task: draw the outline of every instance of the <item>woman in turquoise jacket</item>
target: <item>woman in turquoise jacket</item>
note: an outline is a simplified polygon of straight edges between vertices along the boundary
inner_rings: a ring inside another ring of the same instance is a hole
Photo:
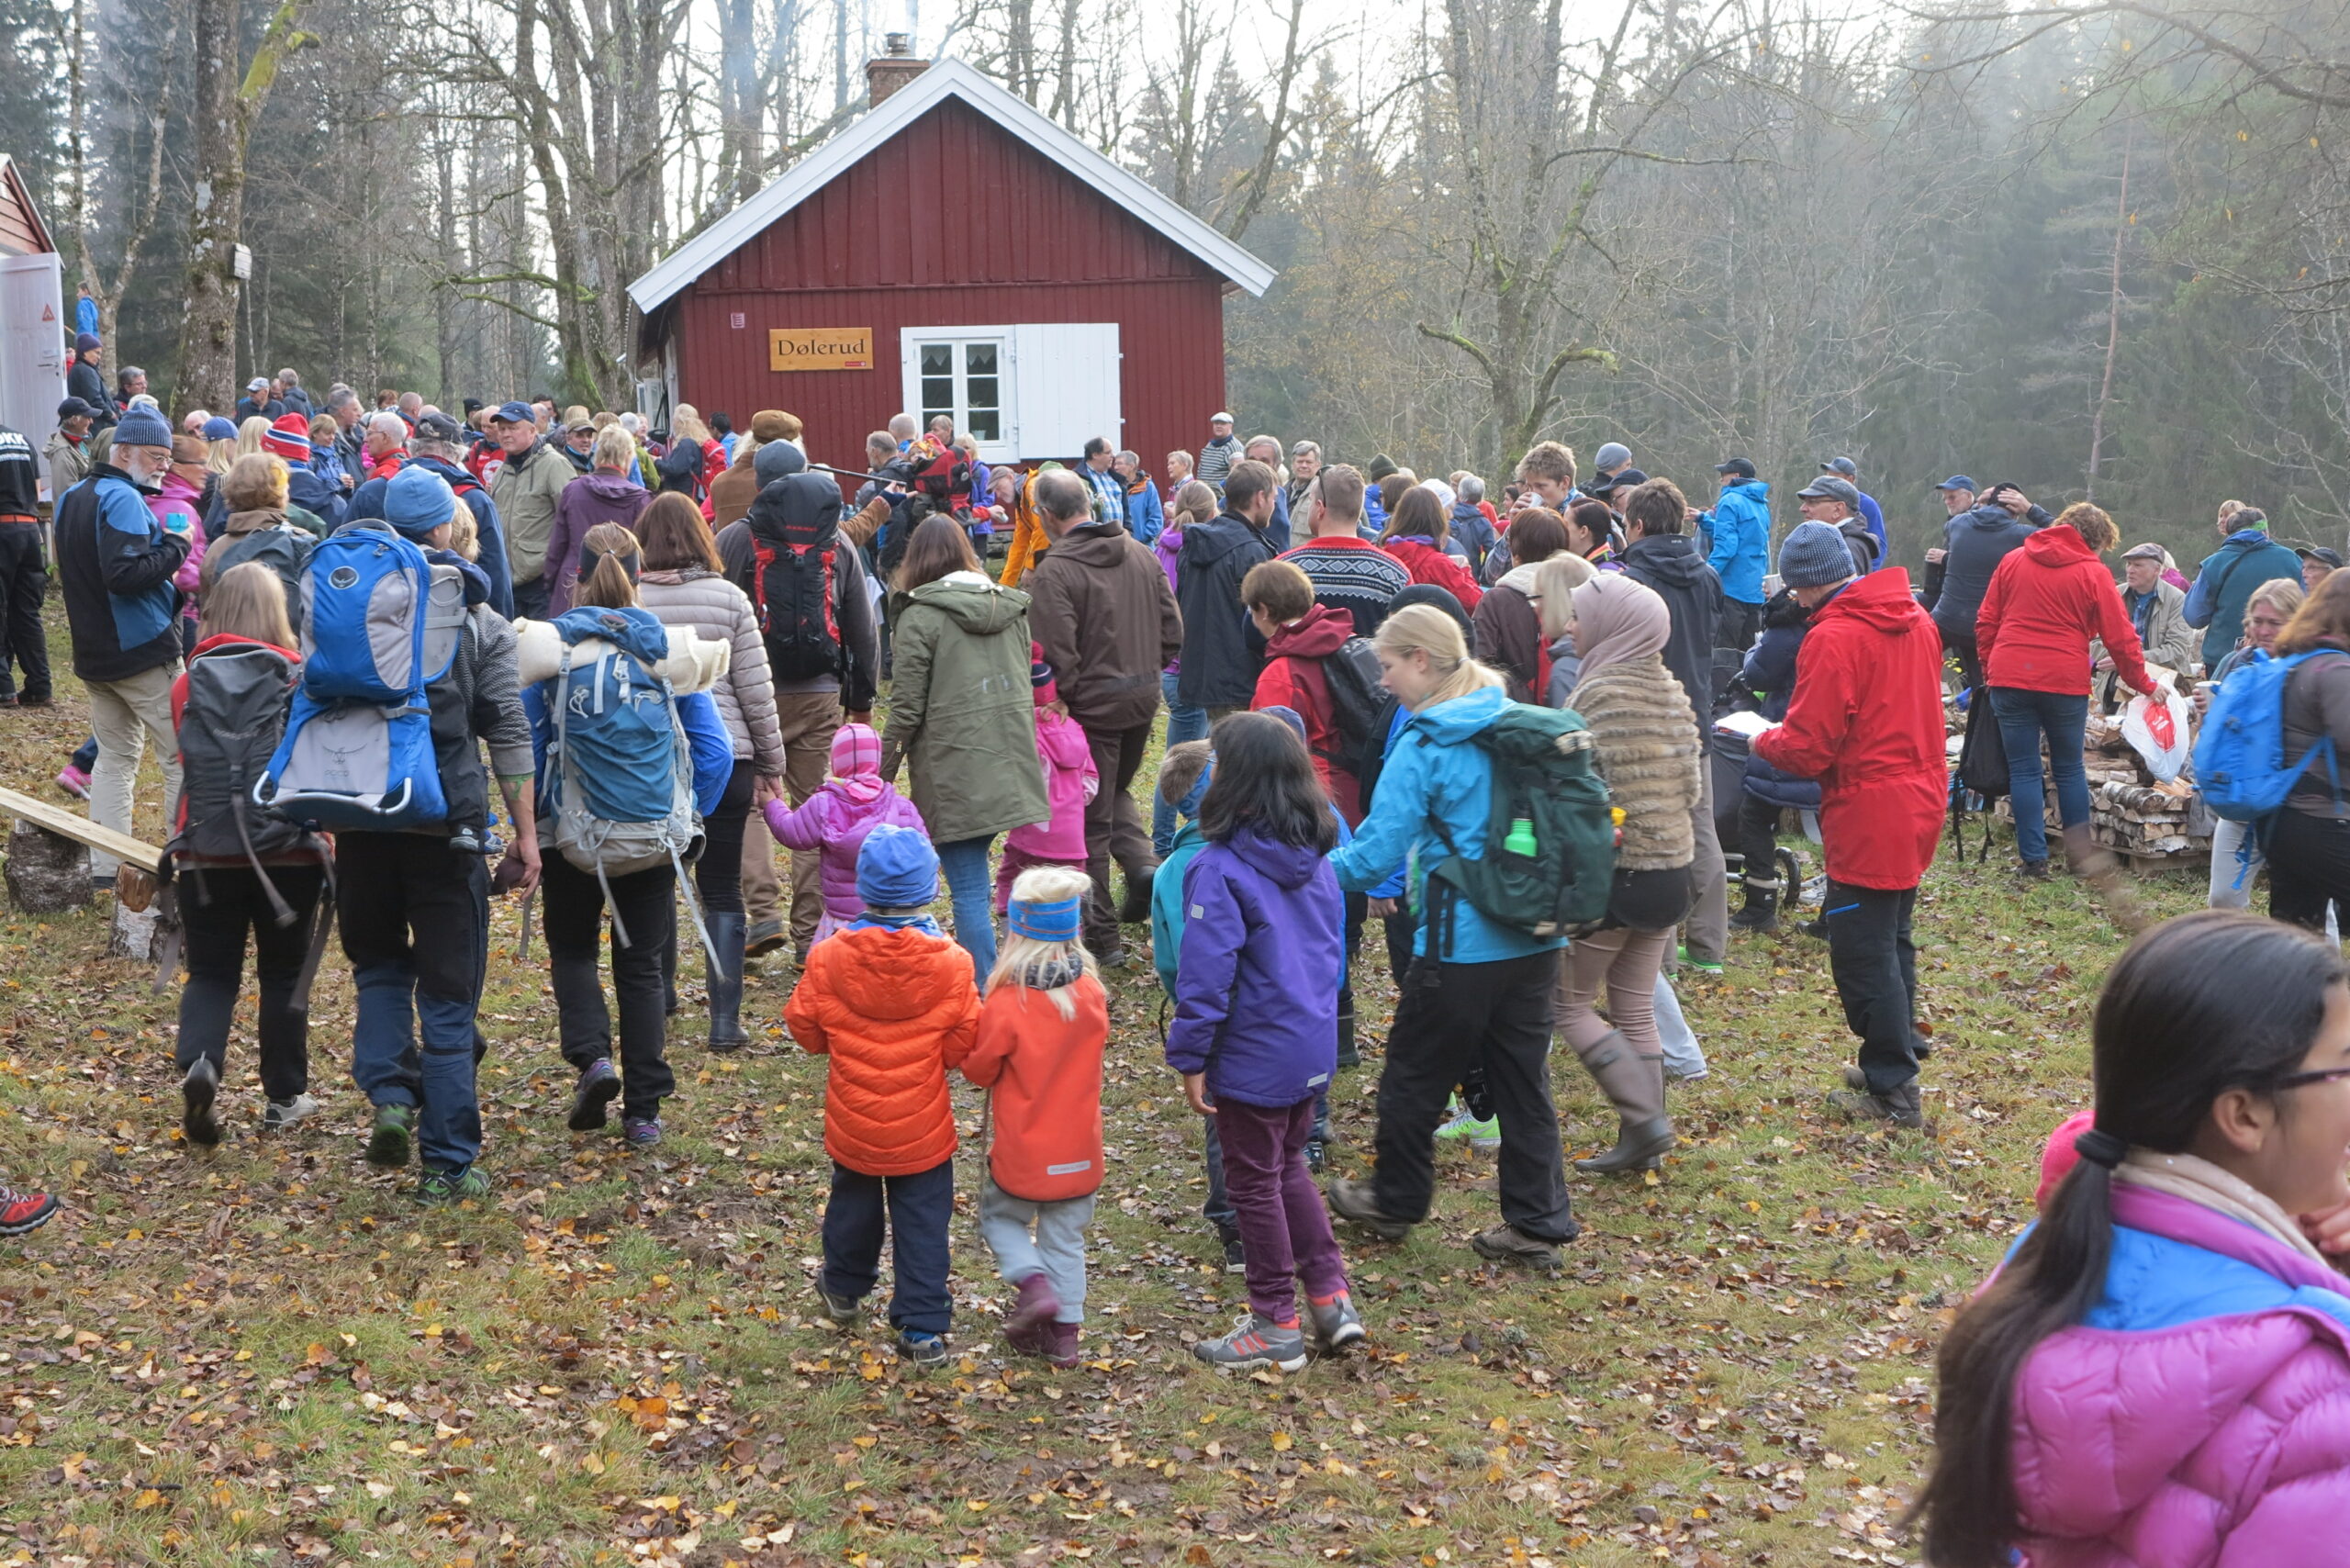
[[[1555,1268],[1559,1246],[1578,1235],[1565,1190],[1560,1137],[1548,1077],[1552,990],[1565,938],[1537,939],[1491,922],[1465,901],[1449,901],[1441,941],[1427,919],[1420,924],[1380,1081],[1375,1174],[1370,1182],[1333,1181],[1326,1194],[1333,1212],[1388,1239],[1398,1239],[1428,1213],[1434,1184],[1434,1136],[1452,1087],[1481,1064],[1500,1119],[1499,1197],[1504,1223],[1472,1238],[1482,1257]],[[1341,888],[1360,892],[1374,889],[1411,861],[1413,908],[1427,911],[1426,869],[1455,852],[1472,859],[1482,854],[1492,786],[1491,763],[1474,740],[1507,706],[1499,675],[1472,660],[1459,622],[1423,603],[1394,610],[1373,639],[1385,686],[1412,714],[1388,755],[1369,814],[1352,841],[1331,855]]]

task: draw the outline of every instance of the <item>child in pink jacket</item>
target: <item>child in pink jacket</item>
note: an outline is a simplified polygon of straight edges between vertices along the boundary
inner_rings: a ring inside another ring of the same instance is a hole
[[[856,883],[858,855],[868,834],[884,823],[927,833],[920,812],[878,773],[881,748],[878,734],[867,724],[851,722],[842,725],[833,739],[831,777],[796,810],[778,799],[765,805],[765,817],[776,839],[792,850],[821,852],[821,884],[826,910],[812,940],[821,941],[860,917],[866,909]]]
[[[1083,868],[1087,862],[1084,820],[1087,804],[1099,791],[1099,777],[1084,732],[1058,703],[1056,678],[1038,646],[1032,649],[1032,682],[1035,709],[1037,755],[1044,771],[1051,818],[1046,822],[1013,829],[1007,836],[994,892],[994,909],[998,915],[1005,914],[1013,885],[1022,870],[1046,864]]]

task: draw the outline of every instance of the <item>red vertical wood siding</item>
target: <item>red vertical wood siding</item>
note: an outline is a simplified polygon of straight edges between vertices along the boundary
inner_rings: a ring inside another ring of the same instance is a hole
[[[688,286],[674,303],[680,395],[704,412],[725,410],[741,428],[757,409],[782,408],[801,418],[815,461],[860,467],[865,436],[902,408],[900,344],[901,328],[1061,322],[1116,322],[1121,330],[1123,440],[1160,476],[1167,451],[1195,448],[1225,395],[1221,275],[959,101],[948,98]],[[869,327],[876,362],[873,371],[776,373],[767,367],[771,328]]]

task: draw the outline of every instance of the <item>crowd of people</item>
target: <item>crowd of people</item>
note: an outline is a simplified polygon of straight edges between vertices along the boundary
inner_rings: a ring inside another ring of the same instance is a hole
[[[697,947],[707,1049],[742,1050],[744,964],[789,946],[796,972],[781,1023],[800,1049],[828,1058],[822,1311],[858,1322],[890,1242],[890,1327],[912,1361],[946,1359],[957,1072],[990,1096],[979,1227],[1011,1292],[1006,1342],[1063,1367],[1080,1358],[1087,1227],[1102,1180],[1103,971],[1147,958],[1170,1005],[1164,1056],[1203,1126],[1203,1215],[1249,1304],[1234,1330],[1193,1348],[1218,1369],[1296,1368],[1363,1338],[1340,1236],[1398,1240],[1430,1214],[1443,1140],[1494,1152],[1496,1221],[1471,1239],[1484,1259],[1555,1269],[1577,1232],[1548,1061],[1562,1038],[1616,1111],[1611,1144],[1575,1166],[1596,1177],[1654,1170],[1677,1143],[1667,1091],[1708,1070],[1673,989],[1679,970],[1720,971],[1734,932],[1770,936],[1800,900],[1778,840],[1785,811],[1814,813],[1826,876],[1817,921],[1856,1054],[1831,1102],[1859,1121],[1923,1126],[1914,909],[1953,801],[1953,717],[1982,705],[2004,746],[2020,879],[2056,873],[2043,804],[2052,785],[2067,858],[2090,856],[2082,741],[2091,709],[2192,690],[2209,735],[2271,726],[2262,811],[2232,753],[2198,754],[2219,812],[2210,901],[2237,907],[2265,857],[2276,924],[2220,909],[2144,936],[2110,976],[2097,1024],[2096,1105],[2053,1140],[2047,1216],[1944,1346],[1944,1438],[1922,1506],[1938,1561],[1986,1563],[2075,1528],[2010,1416],[2088,1384],[2111,1448],[2136,1362],[2078,1330],[2223,1323],[2248,1379],[2350,1378],[2350,1308],[2324,1257],[2350,1247],[2342,1154],[2350,993],[2325,931],[2350,888],[2350,825],[2336,756],[2350,740],[2350,577],[2333,551],[2276,543],[2261,511],[2231,501],[2192,579],[2155,543],[2133,545],[2089,502],[2050,514],[2009,484],[1941,483],[1947,526],[1914,590],[1851,459],[1823,461],[1774,549],[1768,483],[1735,454],[1695,499],[1610,441],[1587,476],[1564,443],[1539,442],[1502,478],[1333,461],[1316,442],[1238,437],[1227,413],[1158,478],[1104,436],[1070,462],[990,467],[951,422],[901,415],[867,440],[861,486],[811,465],[789,413],[645,420],[520,400],[442,411],[413,394],[308,396],[293,371],[254,379],[232,420],[194,409],[173,426],[128,372],[109,388],[87,341],[47,450],[59,586],[95,735],[60,780],[122,831],[146,745],[165,762],[168,883],[189,919],[177,1048],[185,1139],[218,1143],[233,1007],[252,949],[264,1129],[312,1119],[307,992],[337,931],[358,997],[352,1074],[373,1105],[366,1156],[440,1204],[489,1193],[476,1078],[493,895],[541,902],[572,1127],[657,1145]],[[10,701],[50,703],[32,441],[0,430],[0,536]],[[1400,998],[1382,1047],[1370,1175],[1327,1179],[1332,1081],[1363,1059],[1353,992],[1373,921]],[[38,1226],[52,1200],[6,1193],[0,1235]],[[2218,1532],[2268,1530],[2268,1491]],[[1149,821],[1135,790],[1159,750]],[[2209,1398],[2213,1428],[2253,1395]]]

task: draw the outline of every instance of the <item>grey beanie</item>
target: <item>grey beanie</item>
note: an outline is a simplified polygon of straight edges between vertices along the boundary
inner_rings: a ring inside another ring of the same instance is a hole
[[[1602,445],[1594,455],[1595,467],[1603,470],[1606,470],[1629,463],[1632,455],[1628,447],[1623,443],[1611,442]]]
[[[1811,588],[1833,585],[1853,577],[1853,557],[1845,537],[1837,528],[1823,522],[1807,521],[1791,531],[1780,546],[1779,573],[1785,585],[1791,588]]]
[[[755,476],[761,487],[806,469],[806,455],[789,441],[777,441],[759,446],[754,459]]]
[[[115,428],[112,444],[118,447],[130,445],[170,449],[173,431],[159,414],[151,409],[133,408],[122,417]]]

